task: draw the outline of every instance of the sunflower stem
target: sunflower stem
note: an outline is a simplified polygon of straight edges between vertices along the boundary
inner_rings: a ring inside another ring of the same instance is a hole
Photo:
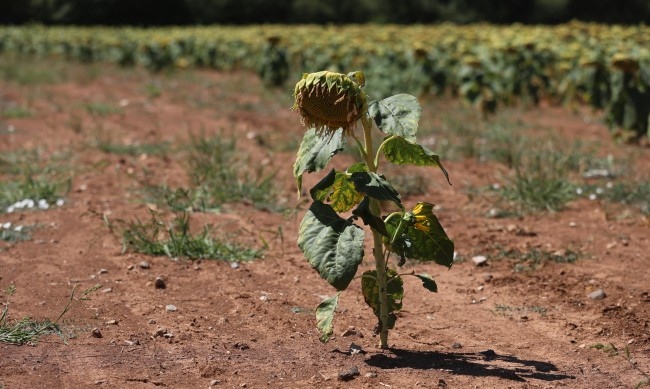
[[[383,247],[381,235],[378,231],[371,227],[374,242],[373,253],[377,276],[379,308],[379,322],[380,348],[384,349],[388,349],[388,307],[387,284],[387,261],[383,255]],[[365,159],[369,171],[373,173],[377,173],[378,163],[377,159],[373,159],[372,126],[372,122],[365,111],[361,116],[364,131],[365,149]],[[370,210],[373,215],[381,218],[381,207],[378,199],[370,198]]]

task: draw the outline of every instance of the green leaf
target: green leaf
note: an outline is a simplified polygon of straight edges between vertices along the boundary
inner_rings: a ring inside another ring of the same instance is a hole
[[[418,203],[412,212],[406,213],[404,217],[404,222],[408,224],[402,231],[401,236],[395,237],[395,241],[390,246],[391,251],[400,256],[427,262],[432,261],[449,268],[453,265],[453,261],[454,245],[453,241],[449,239],[437,218],[432,212],[433,205],[428,203]],[[390,218],[385,224],[390,236],[394,236],[400,222],[399,218]]]
[[[418,166],[432,166],[439,167],[444,174],[449,184],[451,185],[448,173],[441,163],[439,156],[427,148],[416,143],[412,143],[401,137],[395,136],[385,140],[382,149],[387,160],[392,163],[400,165],[407,164],[412,164]]]
[[[385,133],[402,137],[412,142],[416,142],[416,134],[421,113],[421,107],[416,97],[408,94],[398,94],[382,100],[373,102],[369,105],[368,109],[369,115],[373,118],[379,129]]]
[[[388,269],[386,274],[387,278],[387,287],[388,315],[393,317],[393,320],[389,320],[388,329],[393,329],[395,322],[395,315],[389,315],[402,309],[402,301],[404,293],[402,278],[393,269]],[[362,280],[362,292],[365,302],[372,308],[375,315],[379,318],[380,316],[379,289],[379,285],[377,281],[377,270],[368,270],[363,273]]]
[[[329,202],[336,212],[345,212],[351,209],[362,201],[363,195],[357,191],[354,184],[351,180],[351,173],[358,172],[367,171],[367,166],[363,163],[358,163],[353,165],[344,172],[336,172],[333,170],[309,191],[314,201]]]
[[[351,179],[354,184],[357,191],[375,199],[392,201],[399,205],[402,209],[401,199],[400,195],[394,188],[383,176],[370,172],[356,172],[352,174]]]
[[[331,297],[325,299],[317,306],[316,311],[317,327],[321,333],[321,337],[320,338],[321,342],[326,343],[333,332],[333,325],[332,323],[335,311],[338,305],[338,301],[340,293],[338,293]]]
[[[423,285],[423,287],[432,292],[437,292],[437,285],[436,283],[429,274],[423,273],[421,274],[414,275],[417,277],[422,281]]]
[[[293,172],[296,179],[299,196],[302,190],[302,176],[305,172],[310,173],[324,169],[335,154],[344,149],[345,144],[345,140],[342,129],[338,129],[332,136],[321,136],[317,134],[315,129],[313,128],[307,131],[304,136],[297,155],[293,168]]]
[[[357,269],[363,258],[364,230],[348,221],[338,216],[331,206],[317,201],[312,204],[302,220],[299,230],[298,245],[313,268],[329,283],[338,290],[346,289],[356,273]]]
[[[352,211],[352,214],[361,218],[365,225],[369,225],[375,230],[385,236],[390,237],[386,228],[384,222],[382,218],[371,213],[369,203],[370,205],[369,197],[365,196],[356,209]]]

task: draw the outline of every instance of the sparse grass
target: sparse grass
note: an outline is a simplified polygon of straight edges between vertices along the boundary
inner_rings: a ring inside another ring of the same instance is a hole
[[[16,288],[14,284],[11,284],[5,288],[4,292],[5,296],[11,296],[15,294]]]
[[[120,108],[111,104],[103,102],[96,101],[94,102],[85,103],[84,107],[87,112],[92,115],[101,116],[107,116],[112,114],[121,113],[122,111]]]
[[[515,260],[514,270],[515,272],[534,271],[549,262],[562,263],[573,263],[583,256],[581,254],[570,250],[559,250],[555,252],[543,251],[545,250],[532,249],[532,250],[523,252],[519,250],[501,250],[494,255],[489,256],[494,259],[504,259]]]
[[[650,181],[641,181],[637,182],[618,182],[602,187],[591,188],[590,192],[595,195],[613,203],[617,203],[636,208],[646,215],[650,215]]]
[[[253,164],[249,158],[237,150],[234,138],[226,139],[218,135],[211,138],[200,137],[192,139],[188,153],[186,166],[190,181],[189,189],[181,188],[175,189],[158,185],[147,185],[144,190],[148,195],[148,201],[158,204],[164,204],[175,210],[186,210],[209,211],[219,209],[223,204],[237,202],[249,202],[260,208],[276,210],[277,189],[274,184],[274,174],[265,166]]]
[[[42,201],[39,205],[41,199],[51,205],[68,193],[71,184],[70,177],[65,177],[64,172],[66,165],[62,161],[66,156],[53,156],[48,160],[44,160],[40,152],[36,150],[22,150],[20,151],[3,153],[0,157],[0,175],[8,175],[0,183],[0,212],[11,211],[12,205],[25,201],[24,206],[18,205],[12,208],[27,208],[42,209],[47,208]]]
[[[512,307],[507,305],[499,304],[495,304],[495,312],[502,313],[504,314],[508,312],[524,313],[529,312],[536,313],[541,316],[545,316],[547,312],[546,308],[539,306],[532,306],[528,307],[524,306],[520,307]]]
[[[101,288],[101,284],[93,287],[86,289],[79,298],[75,298],[75,292],[78,285],[75,285],[68,301],[61,313],[54,322],[49,319],[39,321],[27,317],[17,322],[13,323],[8,323],[8,306],[5,307],[0,318],[0,343],[5,343],[17,345],[32,344],[36,343],[41,336],[52,334],[56,334],[65,340],[64,335],[58,324],[62,317],[79,302],[87,300],[89,294]]]
[[[3,228],[3,224],[0,222],[0,241],[12,243],[28,240],[31,238],[31,233],[32,227],[23,227],[25,226],[15,227]]]
[[[145,92],[150,99],[154,99],[159,97],[162,95],[162,91],[163,91],[161,82],[157,81],[152,81],[145,84],[144,88]]]
[[[505,184],[497,189],[497,193],[505,200],[512,209],[519,213],[531,213],[543,211],[553,212],[561,210],[569,202],[577,197],[576,189],[580,178],[580,174],[587,166],[591,166],[593,155],[584,151],[580,144],[565,146],[558,140],[552,139],[548,141],[527,142],[513,155],[514,159],[512,162],[513,170],[512,176],[506,178]]]
[[[610,357],[620,356],[628,362],[630,363],[631,367],[638,371],[643,378],[637,384],[634,388],[637,389],[641,388],[650,384],[650,374],[642,369],[639,365],[636,360],[634,360],[630,352],[629,346],[626,345],[622,354],[620,351],[613,343],[606,344],[600,343],[590,344],[589,347],[591,349],[601,350],[604,352]]]
[[[121,144],[108,141],[99,141],[97,144],[98,149],[105,153],[111,154],[133,156],[139,156],[144,154],[149,155],[166,155],[170,149],[171,146],[169,142],[134,144]]]
[[[150,220],[145,222],[137,219],[133,221],[116,223],[112,221],[106,221],[111,231],[121,233],[124,252],[136,252],[156,256],[166,256],[173,259],[181,258],[196,259],[213,259],[234,262],[249,261],[261,258],[262,254],[261,250],[243,246],[230,242],[218,240],[211,236],[209,227],[205,226],[199,234],[192,235],[190,231],[190,221],[188,212],[180,212],[168,227],[155,212],[150,212]]]
[[[55,182],[42,178],[26,177],[20,180],[12,181],[0,182],[0,211],[5,212],[13,212],[14,209],[46,209],[67,194],[70,188],[70,182]],[[21,203],[25,200],[25,204]]]
[[[24,107],[20,106],[14,106],[3,109],[0,113],[0,117],[8,119],[26,118],[32,116],[32,112],[28,109]]]
[[[0,58],[0,80],[11,82],[15,82],[21,85],[31,85],[50,84],[67,80],[66,64],[62,61],[35,61],[31,58],[22,57],[18,55],[9,55],[3,54]]]

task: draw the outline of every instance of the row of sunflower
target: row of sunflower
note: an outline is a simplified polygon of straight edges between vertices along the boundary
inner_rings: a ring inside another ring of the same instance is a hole
[[[302,73],[326,69],[344,73],[360,69],[373,82],[367,93],[378,99],[400,92],[406,92],[421,96],[429,94],[449,94],[461,97],[487,114],[494,112],[500,105],[519,104],[537,104],[542,99],[569,104],[584,103],[603,110],[614,134],[626,140],[636,140],[648,135],[648,117],[650,113],[650,26],[612,26],[574,22],[557,26],[495,26],[482,24],[459,26],[450,24],[401,26],[396,25],[298,26],[263,25],[249,26],[210,26],[149,29],[93,27],[0,27],[0,52],[43,57],[58,56],[82,62],[109,62],[127,66],[143,66],[154,71],[194,66],[225,70],[240,69],[256,71],[269,85],[283,85],[287,79],[299,79]]]

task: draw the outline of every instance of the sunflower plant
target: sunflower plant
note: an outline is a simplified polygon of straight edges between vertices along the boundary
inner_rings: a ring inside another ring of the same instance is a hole
[[[293,110],[300,114],[302,124],[308,128],[301,143],[293,168],[300,196],[302,192],[302,174],[324,170],[332,158],[345,147],[350,138],[357,144],[361,161],[353,164],[343,171],[330,170],[309,192],[313,201],[300,223],[298,245],[313,268],[339,292],[319,303],[315,311],[321,341],[327,342],[333,332],[333,319],[340,295],[354,279],[360,279],[363,297],[378,319],[376,330],[380,337],[380,348],[388,348],[388,331],[394,327],[404,294],[403,276],[418,277],[425,289],[437,293],[436,281],[427,273],[399,273],[396,267],[402,266],[407,258],[423,262],[434,262],[449,268],[453,264],[454,243],[449,238],[433,212],[433,203],[419,202],[409,209],[405,207],[399,193],[379,170],[380,161],[401,165],[407,164],[439,167],[449,183],[449,177],[436,154],[417,142],[416,135],[421,109],[416,97],[406,94],[398,94],[379,101],[370,101],[363,89],[365,82],[362,72],[344,74],[326,71],[304,75],[295,87]],[[362,224],[368,226],[372,234],[373,255],[375,268],[357,275],[357,271],[364,258],[364,243],[365,233]],[[399,211],[383,214],[381,202],[393,202]],[[378,129],[383,139],[375,151],[373,139]]]

